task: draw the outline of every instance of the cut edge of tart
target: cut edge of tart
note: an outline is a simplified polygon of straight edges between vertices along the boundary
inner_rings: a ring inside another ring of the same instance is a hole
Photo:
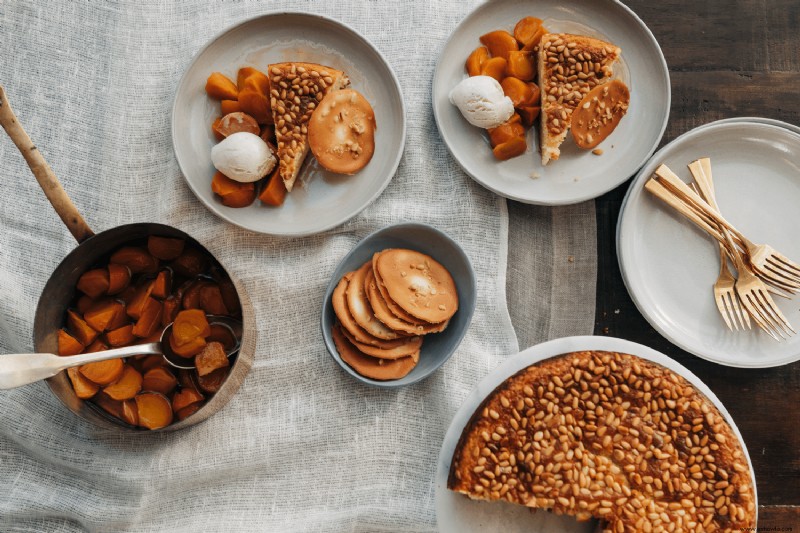
[[[449,489],[477,500],[500,500],[574,516],[579,520],[599,519],[604,531],[612,532],[664,530],[673,523],[676,531],[738,531],[755,525],[755,493],[748,462],[737,436],[715,405],[683,377],[664,367],[631,355],[613,352],[587,351],[563,354],[523,369],[500,384],[479,406],[464,429],[454,452],[447,483]]]
[[[621,49],[613,44],[595,38],[579,35],[548,33],[543,36],[539,44],[538,59],[538,80],[541,97],[540,130],[540,146],[543,165],[559,158],[561,145],[566,138],[571,124],[571,114],[587,93],[597,85],[601,85],[610,80],[613,74],[612,67],[621,53]]]
[[[279,172],[288,192],[291,192],[302,165],[309,151],[308,136],[308,123],[314,110],[328,93],[349,86],[350,80],[343,71],[319,64],[298,62],[286,62],[268,65],[271,90],[270,99],[275,126]]]

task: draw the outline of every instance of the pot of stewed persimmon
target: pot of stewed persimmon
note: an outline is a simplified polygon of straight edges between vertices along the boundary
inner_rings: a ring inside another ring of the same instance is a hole
[[[70,411],[98,426],[125,431],[173,431],[199,423],[220,410],[238,390],[252,365],[255,353],[256,333],[253,308],[240,284],[226,272],[221,263],[198,241],[178,228],[156,223],[136,223],[119,226],[94,235],[11,110],[4,89],[0,85],[0,123],[22,153],[45,194],[79,244],[53,271],[41,294],[34,318],[33,342],[35,351],[69,356],[119,347],[158,342],[164,329],[180,315],[205,324],[196,328],[197,334],[170,348],[188,361],[185,369],[177,369],[159,355],[144,355],[78,366],[46,380],[51,390]],[[241,322],[242,328],[234,333],[230,328],[206,327],[205,317],[224,316]],[[202,360],[215,362],[213,366],[192,363],[207,347],[229,352],[233,343],[237,348],[228,358],[207,357]]]

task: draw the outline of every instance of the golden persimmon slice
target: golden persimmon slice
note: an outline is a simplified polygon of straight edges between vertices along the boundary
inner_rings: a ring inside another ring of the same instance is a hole
[[[468,57],[465,64],[465,69],[470,77],[480,75],[481,73],[483,64],[489,59],[489,52],[488,48],[484,46],[480,46],[475,49]]]
[[[148,391],[158,392],[166,395],[171,393],[177,385],[177,380],[173,374],[164,366],[157,366],[144,373],[141,390]]]
[[[173,411],[169,399],[162,394],[155,392],[146,392],[136,395],[135,400],[137,410],[139,425],[151,430],[159,429],[167,426],[173,421]]]
[[[508,59],[508,53],[512,51],[519,51],[519,46],[516,39],[509,32],[502,30],[496,30],[483,35],[479,38],[480,42],[488,48],[489,52],[493,58],[501,58]]]
[[[141,391],[143,380],[142,375],[130,365],[125,365],[121,377],[114,383],[104,388],[104,392],[112,399],[121,401],[131,399]]]
[[[489,76],[494,78],[500,83],[504,77],[507,65],[507,60],[502,57],[493,57],[484,63],[481,71],[481,75]]]
[[[115,382],[121,377],[125,366],[122,359],[114,359],[110,360],[90,363],[83,365],[79,368],[81,373],[88,379],[98,385],[105,386]]]
[[[206,83],[205,90],[209,97],[218,100],[236,100],[238,97],[238,89],[234,82],[219,72],[213,72],[208,78]]]
[[[374,137],[376,126],[374,111],[368,101],[358,92],[352,89],[345,89],[328,93],[311,116],[308,128],[308,140],[310,148],[319,163],[327,170],[341,174],[354,174],[366,166],[372,158],[375,147]]]
[[[95,396],[99,390],[100,387],[96,384],[90,381],[83,376],[77,368],[74,367],[67,369],[68,376],[72,384],[76,396],[81,399],[89,399]]]
[[[111,263],[108,265],[109,285],[107,292],[110,295],[117,294],[125,290],[129,285],[131,278],[131,270],[125,265],[115,263]]]
[[[106,294],[109,288],[109,274],[107,269],[93,269],[86,272],[81,275],[77,283],[76,288],[91,298],[95,299],[104,294]]]
[[[525,137],[519,136],[496,146],[493,150],[495,158],[499,160],[506,160],[523,154],[527,149],[527,145]]]

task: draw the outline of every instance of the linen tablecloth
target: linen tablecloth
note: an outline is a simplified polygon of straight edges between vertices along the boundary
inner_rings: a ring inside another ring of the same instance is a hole
[[[523,347],[555,336],[592,333],[596,260],[593,204],[558,209],[513,205],[510,225],[506,201],[475,184],[456,165],[438,136],[430,108],[431,80],[437,56],[450,32],[477,2],[472,1],[214,2],[179,0],[164,2],[95,2],[3,0],[0,7],[0,78],[20,119],[95,232],[130,222],[155,221],[175,226],[193,235],[246,285],[260,326],[255,367],[229,405],[208,421],[178,433],[122,435],[93,427],[66,410],[42,383],[0,393],[0,531],[435,531],[433,479],[441,440],[457,407],[479,380],[521,347],[510,320],[513,316]],[[375,203],[349,223],[321,235],[299,239],[275,238],[243,231],[214,217],[196,200],[183,181],[173,155],[169,133],[172,98],[181,73],[204,43],[227,26],[260,13],[282,9],[313,11],[341,20],[364,34],[385,54],[401,81],[408,110],[408,133],[405,157],[390,186]],[[465,340],[450,361],[425,382],[399,390],[377,390],[360,385],[338,367],[325,351],[318,324],[323,293],[336,263],[365,235],[388,224],[407,220],[428,222],[450,234],[466,249],[478,276],[478,307]],[[59,261],[75,246],[9,139],[0,137],[0,353],[31,351],[32,318],[42,287]]]

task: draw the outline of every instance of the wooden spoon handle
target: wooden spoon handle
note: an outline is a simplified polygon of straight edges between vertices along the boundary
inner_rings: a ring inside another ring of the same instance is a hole
[[[95,234],[85,221],[65,191],[51,168],[17,119],[7,99],[4,88],[0,84],[0,124],[22,154],[46,196],[55,210],[79,244]]]

